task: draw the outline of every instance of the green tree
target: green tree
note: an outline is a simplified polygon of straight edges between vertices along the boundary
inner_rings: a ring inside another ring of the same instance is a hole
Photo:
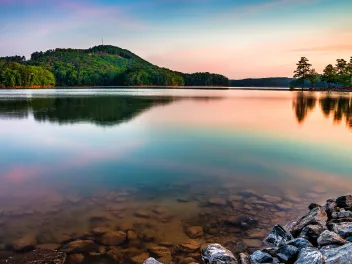
[[[311,69],[308,74],[307,77],[308,82],[310,83],[310,87],[313,88],[314,88],[316,84],[320,81],[320,75],[321,74],[317,73],[315,69]]]
[[[295,65],[297,65],[297,69],[294,72],[294,78],[297,78],[298,83],[302,84],[302,91],[304,88],[304,83],[308,78],[309,74],[311,70],[310,67],[312,66],[309,62],[309,60],[305,57],[301,57],[300,61]]]
[[[325,68],[322,75],[321,74],[321,79],[322,81],[327,83],[329,88],[331,87],[331,84],[336,83],[337,79],[337,72],[333,65],[331,64],[330,64],[325,67]]]
[[[337,59],[336,65],[337,77],[337,82],[341,84],[345,87],[349,85],[350,84],[350,80],[349,67],[347,61],[343,59]]]

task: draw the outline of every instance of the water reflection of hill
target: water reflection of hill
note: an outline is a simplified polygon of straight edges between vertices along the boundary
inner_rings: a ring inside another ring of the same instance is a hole
[[[170,97],[134,97],[130,96],[126,97],[118,96],[88,96],[76,97],[60,97],[38,98],[19,98],[8,100],[0,101],[0,118],[26,118],[32,112],[36,121],[47,121],[62,124],[82,122],[88,122],[103,126],[115,125],[131,119],[150,108],[154,106],[167,104],[174,100]]]
[[[319,98],[313,93],[297,93],[296,97],[293,101],[293,108],[295,112],[296,118],[298,123],[302,123],[308,115],[316,106],[318,99],[321,110],[325,117],[332,117],[335,123],[340,123],[345,122],[348,128],[352,129],[352,97],[341,95],[337,96],[328,94],[327,95],[323,95]]]

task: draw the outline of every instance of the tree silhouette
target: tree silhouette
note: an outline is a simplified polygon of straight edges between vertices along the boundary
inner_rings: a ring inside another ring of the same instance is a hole
[[[297,69],[294,72],[294,78],[297,78],[298,83],[302,84],[302,92],[304,88],[304,83],[307,78],[309,75],[311,69],[309,68],[313,65],[309,64],[309,60],[305,57],[301,57],[301,60],[295,65],[297,65]]]
[[[331,88],[331,84],[334,83],[336,83],[337,79],[337,72],[333,65],[331,64],[330,64],[325,67],[325,68],[322,75],[321,76],[321,80],[327,83],[328,84],[328,88]]]
[[[293,106],[295,113],[296,118],[298,123],[303,123],[309,112],[313,110],[315,108],[316,104],[316,98],[314,94],[310,94],[306,95],[305,93],[301,92],[297,93],[296,97],[293,102]]]

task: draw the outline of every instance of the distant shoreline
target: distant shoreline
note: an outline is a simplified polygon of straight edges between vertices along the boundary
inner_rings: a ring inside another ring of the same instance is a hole
[[[188,90],[242,90],[265,91],[293,91],[298,92],[303,90],[300,87],[293,90],[285,87],[233,87],[203,86],[68,86],[46,87],[35,87],[15,87],[11,88],[7,87],[0,87],[0,90],[49,90],[64,89],[68,90],[73,89],[87,90],[96,89],[96,90],[101,89],[141,89],[139,90],[148,89],[158,89],[177,90],[181,89]],[[316,88],[311,90],[305,87],[303,91],[308,92],[306,91],[315,92],[352,92],[352,87],[338,88],[329,88],[331,89],[323,88]]]

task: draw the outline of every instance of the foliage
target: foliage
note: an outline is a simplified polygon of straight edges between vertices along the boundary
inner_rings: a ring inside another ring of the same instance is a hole
[[[7,57],[0,57],[0,61],[11,62],[24,63],[26,60],[25,56],[9,56]]]
[[[336,69],[332,66],[334,65],[330,64],[325,67],[325,68],[322,75],[321,76],[321,80],[327,83],[329,88],[332,86],[330,85],[337,82],[337,74]]]
[[[315,69],[311,69],[308,73],[308,75],[306,77],[309,83],[310,83],[310,87],[313,88],[314,88],[316,84],[320,81],[320,74],[317,73]]]
[[[297,78],[298,83],[302,84],[302,89],[303,91],[305,81],[308,80],[308,77],[311,70],[310,67],[312,66],[309,62],[309,60],[305,57],[301,57],[300,61],[295,65],[297,65],[297,69],[294,72],[294,78]]]
[[[58,86],[119,86],[123,85],[132,86],[148,85],[167,86],[202,85],[224,85],[228,86],[228,79],[221,75],[207,73],[185,74],[156,66],[146,61],[129,51],[117,47],[101,45],[86,50],[80,49],[61,49],[49,50],[45,52],[36,52],[32,54],[29,64],[41,66],[54,73],[56,80]]]
[[[27,87],[38,86],[42,87],[51,86],[55,85],[55,78],[53,74],[49,71],[41,67],[33,66],[28,66],[24,65],[14,62],[10,62],[0,61],[0,86],[9,87],[17,87],[15,86],[23,87]]]

